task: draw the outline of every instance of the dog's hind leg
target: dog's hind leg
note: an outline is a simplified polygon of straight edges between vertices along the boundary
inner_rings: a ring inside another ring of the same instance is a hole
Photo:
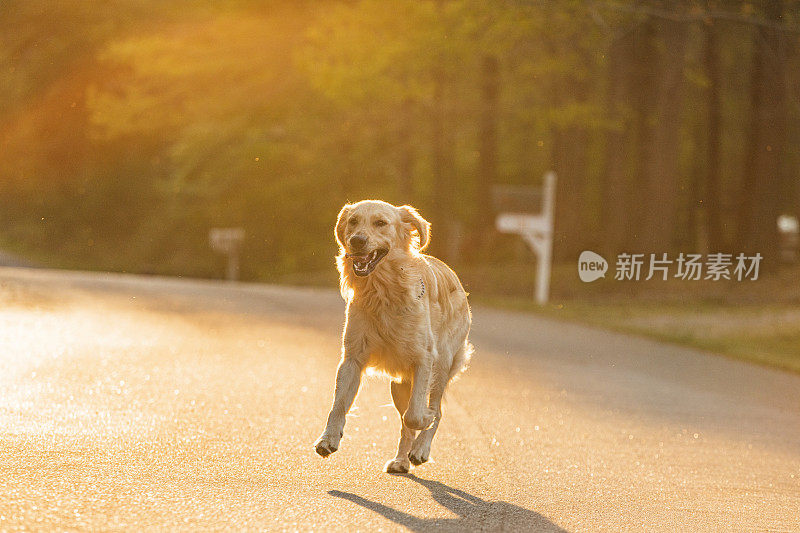
[[[399,382],[391,381],[391,388],[392,399],[401,419],[401,433],[396,457],[385,465],[385,471],[391,473],[407,473],[410,469],[409,455],[416,433],[416,431],[405,426],[402,421],[402,417],[407,408],[411,392],[411,386],[409,382]]]

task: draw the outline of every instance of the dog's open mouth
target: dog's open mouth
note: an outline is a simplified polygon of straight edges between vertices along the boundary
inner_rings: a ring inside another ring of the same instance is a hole
[[[365,276],[372,272],[376,266],[384,257],[389,251],[385,249],[376,249],[368,254],[363,255],[347,254],[347,257],[352,260],[354,273],[358,276]]]

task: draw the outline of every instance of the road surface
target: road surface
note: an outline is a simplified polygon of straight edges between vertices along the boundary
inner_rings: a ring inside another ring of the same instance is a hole
[[[24,260],[13,254],[0,249],[0,267],[33,267],[34,265],[28,261]]]
[[[399,425],[385,381],[367,379],[349,418],[340,450],[328,459],[318,457],[311,446],[323,427],[332,394],[343,306],[335,291],[143,277],[3,268],[0,279],[0,530],[232,530],[439,531],[800,530],[800,376],[632,337],[521,314],[476,308],[472,340],[478,349],[471,369],[450,390],[430,463],[417,467],[412,475],[389,476],[380,469],[394,454]]]

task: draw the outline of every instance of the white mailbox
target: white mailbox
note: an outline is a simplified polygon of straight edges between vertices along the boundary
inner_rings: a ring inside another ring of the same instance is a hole
[[[238,279],[239,275],[239,252],[245,236],[244,229],[239,227],[233,227],[229,228],[213,228],[209,230],[209,246],[216,252],[221,253],[227,256],[227,260],[226,279],[233,281]]]
[[[543,305],[548,301],[552,258],[553,228],[556,184],[556,174],[551,171],[544,175],[544,185],[541,196],[541,210],[537,215],[525,212],[500,212],[496,219],[496,227],[499,232],[519,234],[531,248],[537,257],[536,291],[535,296],[537,303]]]

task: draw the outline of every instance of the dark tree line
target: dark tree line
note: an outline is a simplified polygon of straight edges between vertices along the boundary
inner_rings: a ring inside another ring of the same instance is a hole
[[[695,250],[762,253],[774,264],[778,250],[777,218],[782,212],[797,215],[799,209],[797,153],[789,148],[789,134],[797,142],[796,132],[790,132],[788,121],[797,119],[797,106],[789,107],[787,77],[795,58],[790,54],[797,42],[797,28],[782,1],[768,1],[755,8],[749,17],[728,17],[741,3],[674,4],[669,8],[649,10],[630,9],[629,16],[609,30],[605,109],[611,125],[605,130],[599,231],[586,241],[570,243],[568,235],[577,229],[565,224],[560,256],[569,256],[594,240],[608,253],[630,250],[650,251]],[[577,211],[576,200],[585,201],[567,186],[560,189],[561,212]],[[553,165],[569,176],[576,159],[563,164],[554,156]],[[744,141],[740,146],[732,142],[728,131],[740,131]]]
[[[775,218],[800,214],[800,119],[799,4],[787,1],[736,2],[723,0],[492,2],[474,0],[324,1],[241,0],[233,3],[197,2],[194,9],[146,0],[116,0],[104,3],[32,0],[7,2],[0,13],[0,192],[4,200],[0,244],[76,266],[208,275],[218,272],[218,259],[207,247],[209,227],[242,226],[247,231],[243,274],[257,279],[279,273],[329,269],[333,250],[329,227],[342,203],[368,197],[415,204],[434,224],[433,252],[452,261],[480,263],[529,259],[520,239],[495,233],[495,185],[537,186],[546,170],[558,171],[555,253],[558,260],[571,261],[585,248],[605,253],[690,251],[761,252],[773,266],[779,245]]]

